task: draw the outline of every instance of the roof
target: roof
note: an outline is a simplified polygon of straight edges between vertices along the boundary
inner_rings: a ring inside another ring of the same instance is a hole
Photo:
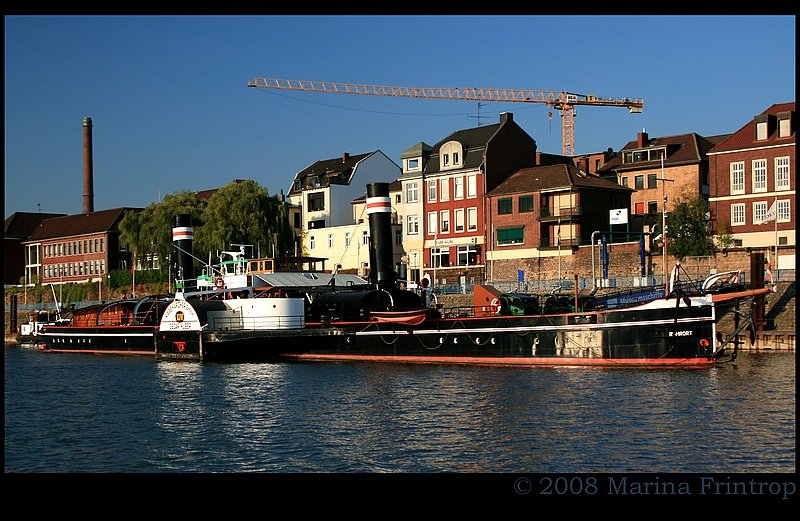
[[[636,139],[628,142],[617,155],[608,161],[598,170],[598,174],[609,173],[613,171],[646,169],[660,166],[660,160],[640,161],[633,163],[623,163],[624,151],[667,146],[667,155],[664,162],[666,166],[704,161],[706,153],[713,147],[713,142],[695,133],[688,133],[678,135],[650,138],[644,147],[639,147]]]
[[[65,216],[67,214],[22,212],[15,212],[5,220],[4,235],[5,239],[27,239],[36,228],[40,225],[43,220],[52,218]]]
[[[779,139],[777,129],[773,127],[771,135],[765,140],[756,141],[755,136],[754,121],[752,119],[725,140],[713,147],[710,152],[714,153],[751,148],[757,148],[782,144],[796,143],[796,130],[794,122],[791,126],[791,134],[787,137]],[[774,104],[759,115],[770,115],[775,116],[779,113],[788,111],[794,113],[795,111],[795,102]],[[792,118],[796,117],[793,113]]]
[[[495,196],[522,193],[539,192],[546,190],[575,187],[584,189],[605,190],[610,190],[622,192],[634,192],[631,188],[621,186],[616,183],[584,172],[573,165],[561,164],[550,165],[525,168],[517,171],[487,195],[491,197]]]
[[[253,275],[254,280],[253,285],[257,286],[256,278],[261,280],[264,284],[272,287],[293,288],[316,287],[321,287],[330,285],[331,279],[334,275],[329,273],[315,272],[299,273],[301,272],[277,272],[275,273]],[[350,285],[361,286],[369,283],[359,276],[351,274],[335,274],[335,282],[336,287],[346,287]]]
[[[366,153],[353,155],[346,153],[339,157],[317,161],[296,174],[294,180],[303,180],[314,176],[319,178],[322,186],[327,186],[332,182],[335,184],[349,184],[354,169],[359,162],[375,153],[375,151]],[[289,193],[297,193],[293,183]],[[325,178],[329,182],[324,182]]]
[[[462,163],[462,169],[478,169],[484,160],[484,151],[487,144],[500,128],[502,123],[495,124],[460,130],[452,133],[448,136],[435,144],[430,155],[431,159],[424,165],[424,173],[435,173],[440,171],[440,164],[438,160],[440,147],[449,141],[456,141],[462,144],[464,148]]]
[[[64,237],[70,237],[94,233],[111,231],[127,211],[141,211],[141,208],[129,208],[123,207],[82,214],[71,215],[43,220],[30,236],[28,241],[39,241]]]

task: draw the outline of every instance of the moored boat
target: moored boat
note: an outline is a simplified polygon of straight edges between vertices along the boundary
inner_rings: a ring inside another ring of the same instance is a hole
[[[331,361],[358,361],[530,366],[543,365],[598,366],[708,367],[727,357],[735,357],[740,329],[725,339],[716,331],[717,305],[757,298],[771,290],[759,288],[730,293],[723,299],[708,289],[719,277],[696,292],[681,290],[674,276],[672,291],[610,299],[514,294],[502,294],[490,288],[482,294],[498,295],[491,303],[481,302],[476,292],[473,309],[451,315],[439,305],[427,306],[428,298],[398,287],[391,255],[388,184],[368,184],[367,203],[371,241],[371,254],[375,260],[368,289],[331,291],[307,299],[299,295],[277,297],[272,306],[259,307],[247,315],[235,298],[212,303],[187,300],[178,295],[163,315],[156,338],[157,359],[273,361],[288,360]],[[261,312],[261,321],[252,320]]]

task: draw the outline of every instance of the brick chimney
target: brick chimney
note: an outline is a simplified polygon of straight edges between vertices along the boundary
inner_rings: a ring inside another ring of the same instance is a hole
[[[500,123],[504,123],[513,121],[513,113],[507,112],[503,112],[501,113],[500,114]]]
[[[350,155],[348,152],[344,152],[342,157],[342,161],[343,163],[348,161],[350,157]]]
[[[641,148],[647,146],[649,139],[647,132],[643,128],[642,132],[637,133],[637,147]]]
[[[83,184],[84,188],[83,199],[83,214],[93,213],[93,169],[92,146],[92,121],[90,117],[84,117],[83,122],[84,135],[83,152],[83,161],[84,165],[83,176]]]

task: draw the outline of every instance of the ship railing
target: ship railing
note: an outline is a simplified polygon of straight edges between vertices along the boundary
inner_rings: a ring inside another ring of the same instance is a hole
[[[277,329],[291,329],[302,328],[305,324],[305,315],[284,315],[280,316],[268,315],[262,316],[236,317],[215,317],[213,321],[209,323],[209,329],[220,331],[251,331]]]

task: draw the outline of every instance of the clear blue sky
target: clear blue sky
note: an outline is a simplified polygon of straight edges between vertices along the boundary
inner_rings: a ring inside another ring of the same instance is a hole
[[[425,87],[481,87],[511,89],[562,90],[605,97],[644,98],[644,113],[631,115],[625,108],[577,107],[575,152],[579,154],[621,148],[644,128],[653,137],[695,132],[708,136],[733,132],[772,104],[796,99],[795,16],[68,16],[5,16],[5,217],[16,211],[80,213],[82,209],[83,138],[82,121],[85,115],[93,119],[95,209],[147,206],[170,192],[216,188],[236,179],[253,179],[276,195],[288,189],[295,174],[317,160],[380,150],[399,165],[401,151],[421,141],[432,145],[452,132],[477,125],[477,102],[306,93],[246,87],[249,80],[260,77]],[[480,107],[481,124],[496,123],[500,112],[508,110],[544,152],[561,153],[561,118],[541,103],[493,103]]]

